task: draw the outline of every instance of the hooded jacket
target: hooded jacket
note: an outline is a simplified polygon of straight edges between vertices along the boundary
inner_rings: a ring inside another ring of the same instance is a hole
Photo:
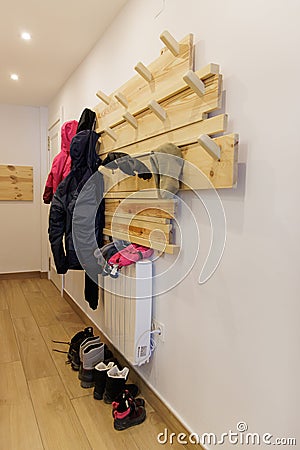
[[[61,182],[56,191],[50,208],[49,221],[49,238],[56,267],[57,273],[62,274],[66,273],[68,269],[82,270],[75,251],[72,236],[72,216],[78,194],[91,175],[96,172],[101,161],[95,150],[96,144],[99,138],[99,134],[91,130],[83,130],[76,134],[72,141],[70,150],[71,162],[71,171],[67,177]],[[99,214],[96,226],[96,235],[100,248],[102,244],[102,232],[103,226],[102,221],[103,209],[99,208]]]
[[[43,198],[44,203],[48,204],[51,203],[53,196],[56,191],[58,186],[63,179],[68,175],[71,169],[70,146],[72,139],[77,131],[78,123],[75,119],[64,123],[61,129],[61,150],[59,154],[54,158],[51,169],[47,179],[44,191]]]

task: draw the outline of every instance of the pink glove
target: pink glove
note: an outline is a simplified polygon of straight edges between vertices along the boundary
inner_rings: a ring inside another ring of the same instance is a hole
[[[137,262],[141,259],[143,259],[151,257],[153,253],[153,249],[135,244],[130,244],[129,246],[112,256],[109,260],[109,265],[114,265],[118,264],[119,268],[130,265]]]

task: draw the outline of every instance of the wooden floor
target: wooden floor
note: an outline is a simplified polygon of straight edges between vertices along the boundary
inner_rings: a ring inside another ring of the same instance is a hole
[[[147,420],[142,424],[120,432],[114,430],[110,406],[93,399],[92,389],[81,389],[76,373],[65,363],[66,355],[52,351],[53,347],[65,347],[52,343],[51,339],[67,341],[78,331],[84,328],[84,324],[68,303],[60,295],[52,283],[43,279],[27,279],[23,280],[0,280],[0,435],[0,449],[11,450],[31,450],[48,449],[53,450],[118,449],[153,449],[162,447],[157,441],[157,434],[163,431],[168,426],[146,401]],[[164,445],[163,447],[183,448],[176,443]]]

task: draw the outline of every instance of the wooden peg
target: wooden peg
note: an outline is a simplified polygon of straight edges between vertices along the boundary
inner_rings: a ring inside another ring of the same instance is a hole
[[[149,104],[149,108],[153,111],[160,120],[165,121],[167,116],[167,114],[165,110],[156,100],[152,100]]]
[[[137,120],[131,113],[127,112],[123,115],[123,118],[131,125],[135,128],[137,128],[138,127]]]
[[[150,82],[152,79],[153,78],[151,73],[145,65],[141,62],[139,62],[134,68],[146,81]]]
[[[180,46],[179,44],[173,36],[166,30],[160,35],[160,38],[165,45],[171,52],[174,56],[178,56],[180,52]]]
[[[96,93],[96,96],[102,100],[102,101],[108,105],[109,105],[110,101],[110,98],[104,93],[100,90]]]
[[[220,148],[214,141],[214,140],[209,137],[208,135],[204,134],[199,136],[198,141],[203,148],[208,152],[210,156],[216,160],[220,160],[221,155]]]
[[[117,136],[116,132],[109,127],[108,127],[104,130],[106,134],[107,133],[111,138],[112,139],[115,141],[117,140]]]
[[[183,79],[186,83],[198,96],[202,96],[204,94],[205,90],[205,86],[204,84],[192,70],[189,70],[183,77]]]
[[[126,97],[120,92],[119,92],[115,94],[115,98],[126,108],[128,107],[128,102]]]

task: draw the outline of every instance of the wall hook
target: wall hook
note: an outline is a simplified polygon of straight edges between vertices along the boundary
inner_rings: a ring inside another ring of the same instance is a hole
[[[137,120],[131,113],[127,112],[122,116],[130,125],[131,125],[135,128],[137,128],[138,127]]]
[[[126,97],[120,92],[119,92],[115,94],[115,98],[126,108],[128,107],[128,102]]]
[[[104,93],[100,90],[96,93],[96,96],[102,100],[102,101],[108,105],[109,105],[110,101],[110,97],[109,97]]]
[[[207,151],[212,158],[216,160],[220,160],[221,154],[220,147],[215,143],[213,139],[211,139],[208,135],[204,134],[203,134],[199,136],[198,141],[201,146]]]
[[[108,134],[111,138],[112,139],[115,141],[117,140],[117,136],[116,132],[109,127],[108,127],[104,130],[105,132],[106,134],[107,132],[107,136]]]
[[[142,76],[145,80],[149,82],[151,81],[153,77],[151,73],[147,67],[141,62],[139,62],[134,68],[138,74]]]
[[[174,56],[178,56],[180,52],[180,45],[178,41],[166,30],[160,35],[160,38],[165,45],[171,52]]]
[[[156,115],[160,120],[165,121],[167,116],[167,114],[165,110],[156,100],[152,100],[149,104],[148,106]]]
[[[198,96],[202,96],[205,92],[205,86],[204,84],[192,70],[189,70],[183,77],[183,79],[186,83]]]

